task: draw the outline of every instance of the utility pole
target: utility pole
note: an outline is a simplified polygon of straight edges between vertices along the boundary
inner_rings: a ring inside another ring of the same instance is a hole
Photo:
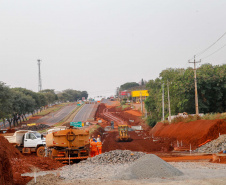
[[[38,61],[38,71],[39,69],[38,76],[39,81],[38,86],[38,91],[40,92],[42,89],[41,74],[41,70],[40,65],[41,60],[40,59],[36,60]]]
[[[164,82],[162,85],[162,119],[164,122]]]
[[[196,63],[200,63],[201,61],[202,60],[198,61],[195,61],[195,55],[194,57],[194,62],[190,62],[189,60],[189,63],[194,63],[194,75],[195,89],[195,101],[196,115],[198,115],[199,114],[198,101],[197,84],[196,71],[197,70],[196,67]]]
[[[167,81],[168,95],[168,101],[169,115],[169,123],[171,123],[171,114],[170,101],[169,88],[169,83],[167,79]]]
[[[141,107],[141,112],[143,116],[143,109],[142,96],[141,91],[140,93],[140,97]]]

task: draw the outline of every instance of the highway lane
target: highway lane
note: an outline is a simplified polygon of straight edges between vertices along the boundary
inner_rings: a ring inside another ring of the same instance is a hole
[[[38,120],[34,120],[33,123],[42,123],[46,124],[50,126],[54,125],[54,124],[59,122],[72,112],[77,106],[78,105],[68,105],[62,108],[58,111],[57,112],[51,113],[45,116]],[[8,121],[6,124],[6,128],[9,127]],[[0,128],[4,128],[3,126],[1,127],[0,125]]]
[[[43,123],[49,125],[49,126],[54,125],[54,124],[59,122],[73,111],[77,106],[78,105],[68,105],[64,107],[58,111],[54,113],[50,113],[49,115],[45,116],[44,117],[40,119],[33,123]]]
[[[94,118],[96,110],[97,110],[98,105],[96,104],[85,104],[76,115],[73,120],[73,122],[83,121],[86,122],[86,121],[91,120]]]

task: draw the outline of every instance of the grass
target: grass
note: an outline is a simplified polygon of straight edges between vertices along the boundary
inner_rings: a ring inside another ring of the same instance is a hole
[[[61,103],[63,104],[59,104],[52,107],[48,108],[44,110],[41,110],[43,111],[37,114],[34,114],[34,116],[44,116],[50,113],[51,113],[55,112],[59,110],[63,107],[71,103]]]
[[[100,126],[99,125],[95,125],[94,127],[89,130],[89,134],[92,135],[94,131],[98,129]]]
[[[225,119],[226,121],[226,113],[209,113],[207,114],[206,114],[203,116],[202,117],[194,115],[195,116],[188,115],[188,117],[187,118],[179,117],[176,118],[171,121],[171,123],[185,122],[185,123],[198,120],[210,120],[221,119]],[[169,121],[167,120],[162,123],[169,123]]]

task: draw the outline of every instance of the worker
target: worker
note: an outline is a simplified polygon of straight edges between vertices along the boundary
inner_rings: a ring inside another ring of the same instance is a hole
[[[97,142],[101,142],[100,134],[99,136],[98,134],[97,141]]]
[[[96,156],[98,151],[97,148],[97,143],[95,138],[93,138],[90,143],[90,153],[91,157],[92,157]]]
[[[102,143],[100,139],[99,138],[99,143],[97,140],[97,155],[102,154]]]

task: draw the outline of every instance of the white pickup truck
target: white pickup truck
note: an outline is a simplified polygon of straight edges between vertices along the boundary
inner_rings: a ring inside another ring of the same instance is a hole
[[[7,140],[19,150],[23,153],[27,153],[29,154],[33,152],[37,152],[37,156],[44,156],[45,154],[45,150],[46,142],[45,138],[41,134],[36,131],[26,130],[18,130],[20,131],[16,131],[12,136],[4,136]]]

